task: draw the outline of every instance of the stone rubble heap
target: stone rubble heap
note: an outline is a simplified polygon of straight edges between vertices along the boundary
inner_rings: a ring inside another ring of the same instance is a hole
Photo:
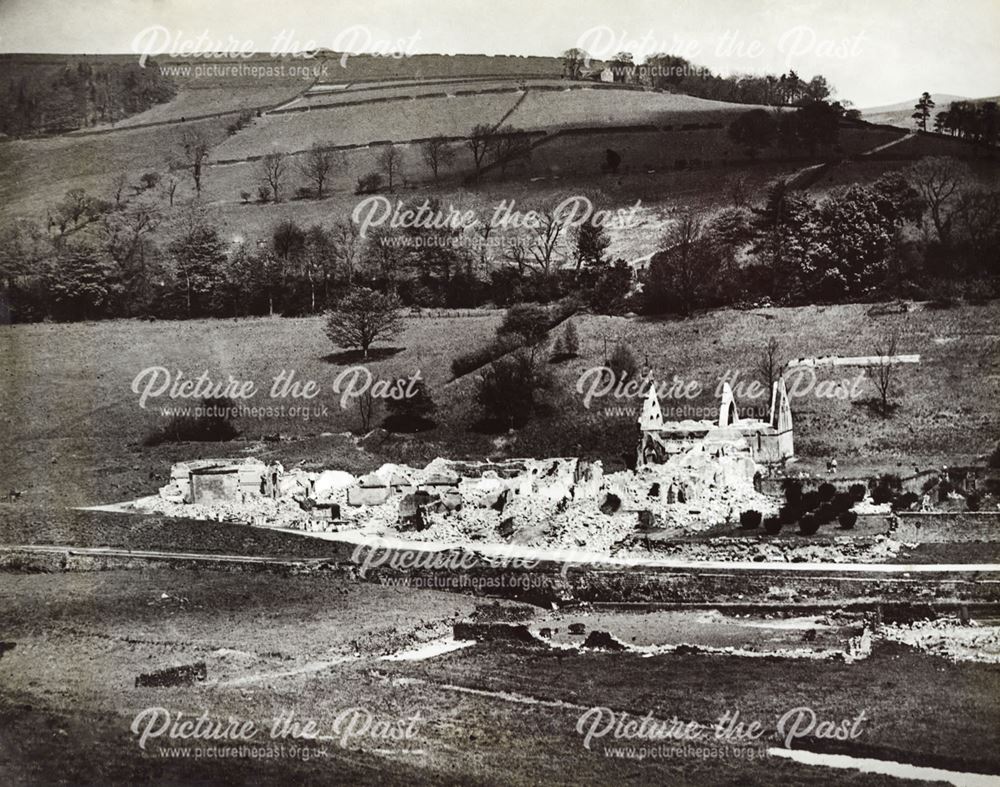
[[[548,548],[582,548],[602,554],[641,529],[680,535],[701,531],[723,522],[737,523],[741,511],[754,509],[766,514],[774,510],[774,502],[754,490],[752,479],[757,466],[746,456],[710,456],[695,449],[664,464],[605,475],[601,463],[570,458],[509,460],[501,462],[460,462],[438,458],[422,469],[388,463],[361,478],[339,470],[309,472],[299,468],[286,470],[279,464],[267,465],[254,459],[203,461],[174,465],[169,484],[143,508],[168,515],[315,531],[355,529],[371,534],[450,543],[501,542]],[[223,477],[199,499],[198,489],[207,488],[197,474],[201,472]]]

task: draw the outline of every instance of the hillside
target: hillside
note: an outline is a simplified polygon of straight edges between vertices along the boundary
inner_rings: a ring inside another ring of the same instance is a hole
[[[912,115],[920,97],[916,97],[909,101],[905,101],[894,104],[868,108],[861,110],[862,119],[873,124],[879,124],[892,125],[911,130],[915,127]],[[930,96],[936,105],[931,113],[932,117],[936,113],[947,109],[952,102],[965,101],[976,103],[999,100],[997,96],[973,99],[956,95],[935,93]]]
[[[497,449],[494,436],[473,431],[474,373],[452,382],[449,365],[454,356],[488,340],[499,323],[500,312],[483,311],[482,316],[406,319],[398,351],[380,354],[368,364],[373,374],[388,379],[420,372],[438,406],[437,428],[419,435],[369,441],[360,453],[335,434],[358,428],[357,404],[349,399],[343,409],[331,389],[336,377],[354,361],[337,353],[323,334],[321,318],[38,324],[0,327],[0,386],[7,406],[0,424],[0,446],[8,450],[4,476],[9,488],[26,489],[26,501],[54,493],[51,478],[59,478],[59,498],[65,504],[103,503],[154,491],[147,472],[161,473],[175,458],[266,451],[289,466],[304,457],[321,457],[327,467],[377,466],[383,461],[425,462],[436,456],[484,456],[506,451],[518,456],[584,455],[602,458],[609,469],[620,465],[622,452],[634,450],[637,401],[598,397],[586,408],[576,385],[583,371],[602,364],[605,343],[626,342],[660,380],[674,375],[700,383],[704,392],[693,400],[663,400],[664,414],[692,407],[717,412],[716,384],[727,371],[746,381],[753,377],[757,354],[770,336],[778,337],[782,357],[866,354],[882,331],[903,329],[903,352],[921,354],[920,365],[899,369],[899,409],[889,419],[878,416],[863,403],[874,391],[871,381],[863,381],[858,402],[793,394],[796,450],[805,469],[836,455],[845,474],[853,467],[883,466],[893,471],[965,463],[993,448],[1000,428],[995,402],[1000,391],[998,303],[941,310],[919,303],[902,315],[867,305],[712,311],[683,321],[582,315],[574,318],[580,340],[580,358],[552,365],[554,410],[518,432],[507,449]],[[308,419],[274,411],[238,423],[248,443],[140,447],[145,434],[164,421],[158,406],[183,406],[185,401],[153,400],[142,410],[130,388],[134,376],[149,366],[163,366],[195,378],[204,370],[214,379],[254,380],[259,391],[249,405],[298,405],[268,398],[271,378],[281,369],[294,369],[297,380],[317,380],[323,393],[308,404],[327,407]],[[816,369],[821,381],[857,376],[859,369]],[[767,408],[767,402],[737,394],[739,408]],[[67,385],[66,380],[88,380],[84,389]],[[282,435],[281,442],[260,442],[264,435]]]
[[[279,220],[292,217],[301,224],[328,223],[351,212],[358,179],[379,169],[378,159],[389,141],[396,145],[401,157],[395,185],[400,196],[433,194],[467,206],[515,197],[521,203],[538,204],[574,189],[615,208],[642,200],[657,232],[614,241],[628,259],[648,255],[666,215],[685,206],[719,201],[737,174],[761,188],[769,178],[830,159],[853,159],[879,149],[878,158],[901,161],[932,153],[972,156],[971,147],[952,139],[902,139],[900,132],[863,124],[842,124],[837,145],[814,153],[771,145],[752,156],[727,135],[728,124],[751,106],[621,85],[559,79],[561,64],[557,58],[464,56],[418,56],[402,60],[365,56],[342,59],[323,53],[312,59],[255,56],[242,63],[220,62],[214,66],[266,70],[226,76],[197,70],[203,63],[164,59],[160,67],[174,70],[177,96],[116,123],[49,137],[8,140],[0,144],[0,221],[23,216],[40,223],[70,189],[83,189],[91,196],[109,201],[116,177],[127,176],[126,200],[152,205],[161,213],[155,241],[167,243],[184,224],[185,206],[196,196],[182,141],[195,132],[209,145],[202,180],[203,209],[228,237],[266,238]],[[467,138],[475,125],[508,126],[530,132],[530,153],[502,168],[487,161],[476,190],[467,188],[475,172]],[[336,162],[322,201],[296,198],[305,181],[300,172],[302,153],[314,145],[336,150]],[[276,152],[288,154],[280,204],[258,202],[261,157]],[[422,153],[421,141],[436,135],[448,137],[453,156],[441,164],[436,180]],[[59,68],[72,59],[29,56],[17,68]],[[142,192],[136,184],[149,171],[159,174],[162,186]],[[609,149],[621,160],[614,175],[604,170]],[[176,181],[173,207],[163,184]],[[242,124],[234,125],[241,110],[249,113]]]

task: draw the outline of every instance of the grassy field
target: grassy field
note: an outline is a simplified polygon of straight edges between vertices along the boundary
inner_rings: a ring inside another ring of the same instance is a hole
[[[9,456],[0,473],[0,489],[26,490],[25,502],[105,503],[155,491],[170,462],[195,455],[252,454],[356,471],[388,461],[425,462],[438,455],[457,457],[497,454],[600,456],[612,470],[635,445],[635,399],[595,399],[587,409],[576,386],[582,372],[603,362],[605,349],[621,341],[661,380],[673,375],[700,384],[701,394],[693,400],[664,401],[663,407],[717,409],[716,386],[724,373],[750,380],[759,348],[772,336],[779,338],[783,357],[868,354],[877,336],[889,330],[901,331],[900,352],[921,354],[921,364],[899,368],[896,412],[884,419],[863,403],[875,394],[870,379],[858,381],[858,401],[818,398],[813,392],[792,397],[796,447],[803,470],[821,466],[835,455],[845,475],[882,469],[909,474],[915,467],[967,464],[991,451],[1000,437],[1000,417],[994,405],[1000,389],[998,303],[938,310],[917,304],[906,314],[881,315],[867,305],[717,311],[685,320],[657,320],[583,316],[575,318],[581,344],[580,358],[554,366],[553,409],[498,446],[494,436],[474,431],[474,374],[452,381],[448,365],[454,356],[488,340],[500,320],[499,314],[460,318],[410,318],[398,345],[367,365],[374,376],[387,378],[421,373],[439,407],[437,428],[419,435],[393,437],[359,448],[349,438],[336,436],[360,426],[354,402],[342,410],[332,384],[357,358],[336,353],[324,336],[320,318],[25,325],[0,327],[0,444]],[[243,437],[233,444],[142,447],[143,438],[165,418],[159,407],[184,406],[183,400],[151,399],[143,410],[130,386],[141,370],[159,365],[190,378],[207,371],[212,380],[253,380],[259,392],[246,405],[287,407],[239,420]],[[292,369],[299,380],[316,380],[323,392],[308,404],[326,412],[291,413],[297,402],[269,399],[272,377]],[[855,379],[859,370],[817,371],[817,380]],[[738,394],[739,406],[768,407]],[[278,432],[284,439],[276,444],[261,441]]]
[[[626,654],[529,649],[487,642],[424,662],[379,661],[379,656],[434,637],[474,607],[462,596],[349,583],[331,577],[274,579],[266,575],[154,570],[140,572],[5,576],[0,592],[0,617],[5,647],[0,663],[0,720],[21,734],[3,737],[0,776],[7,783],[50,781],[55,772],[70,783],[157,781],[188,783],[197,778],[228,784],[295,778],[298,782],[377,783],[514,783],[604,784],[623,779],[675,784],[801,784],[900,785],[897,779],[805,766],[774,758],[668,756],[633,759],[610,756],[604,748],[630,743],[606,737],[586,749],[576,726],[582,711],[597,705],[632,714],[714,723],[723,712],[739,709],[743,721],[760,721],[771,745],[777,719],[795,706],[809,706],[830,720],[867,715],[853,752],[969,770],[996,770],[996,665],[953,664],[900,646],[879,646],[870,658],[853,664],[778,658],[759,659],[680,653],[643,658]],[[313,719],[327,733],[340,711],[361,706],[385,721],[421,714],[414,740],[390,743],[360,736],[344,748],[334,742],[300,744],[316,752],[316,759],[213,760],[163,756],[158,746],[194,746],[196,742],[153,740],[142,753],[128,725],[142,709],[153,706],[224,720],[230,715],[268,729],[275,715],[291,710],[299,720]],[[206,662],[207,681],[193,686],[158,689],[133,687],[136,675],[198,660]]]
[[[10,140],[0,145],[0,220],[25,215],[44,222],[47,207],[60,201],[68,189],[83,188],[93,196],[112,199],[112,179],[121,169],[129,172],[131,183],[138,183],[140,174],[151,170],[166,174],[169,162],[181,156],[181,141],[186,128],[200,131],[215,144],[227,137],[226,127],[232,118],[216,118],[183,124],[120,131],[110,134],[85,137],[64,136],[38,139]],[[189,200],[194,193],[190,178],[181,173],[183,184],[178,190],[178,203]],[[166,197],[157,193],[151,198],[166,205]]]
[[[568,86],[565,81],[553,79],[511,79],[502,80],[492,79],[458,80],[449,79],[439,80],[351,84],[339,89],[317,89],[289,104],[284,109],[330,106],[345,102],[399,100],[429,95],[498,91],[516,91],[522,88],[562,88]]]
[[[649,124],[655,125],[724,122],[755,107],[715,101],[680,94],[612,91],[595,89],[556,93],[530,92],[508,121],[513,125],[524,129]]]
[[[213,149],[212,161],[247,158],[276,151],[293,152],[306,150],[314,143],[326,145],[357,145],[381,140],[402,141],[429,137],[438,134],[449,136],[464,136],[477,124],[495,125],[520,97],[512,94],[489,94],[478,96],[461,96],[414,101],[412,106],[402,106],[396,102],[338,109],[324,109],[313,112],[268,115],[254,120],[252,125]]]

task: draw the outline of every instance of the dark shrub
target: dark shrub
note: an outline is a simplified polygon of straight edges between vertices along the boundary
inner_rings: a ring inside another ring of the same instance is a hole
[[[821,503],[815,512],[816,518],[820,525],[824,525],[833,522],[836,517],[836,513],[830,503]]]
[[[819,528],[820,523],[815,514],[808,513],[803,515],[799,522],[799,533],[804,536],[810,536],[816,534]]]
[[[524,338],[522,343],[533,345],[545,339],[551,323],[550,313],[548,309],[537,304],[521,304],[510,307],[507,311],[501,324],[497,331],[498,335],[516,334]]]
[[[853,529],[858,519],[858,514],[853,511],[844,511],[838,517],[839,526],[843,529]]]
[[[855,483],[850,485],[849,490],[849,494],[854,502],[863,502],[867,495],[867,487],[862,483]]]
[[[781,519],[773,517],[767,517],[763,523],[765,531],[770,535],[776,535],[781,531],[783,523]]]
[[[832,484],[828,482],[825,482],[819,486],[818,491],[819,500],[822,503],[830,502],[836,493],[836,487]]]
[[[434,421],[430,418],[436,410],[436,406],[423,379],[414,382],[411,389],[406,379],[395,380],[395,386],[398,390],[412,394],[398,399],[389,399],[386,404],[389,414],[382,424],[388,431],[408,433],[423,431],[434,427]]]
[[[929,492],[939,483],[940,479],[938,476],[930,476],[924,483],[921,490],[925,493]]]
[[[804,511],[813,511],[818,508],[820,503],[819,494],[817,491],[809,491],[804,494],[802,498],[802,507]]]
[[[851,494],[846,492],[838,492],[833,498],[831,502],[834,512],[838,515],[851,509],[854,503]]]
[[[616,383],[620,383],[626,380],[631,380],[636,378],[639,373],[638,365],[631,351],[624,344],[619,343],[615,348],[607,364],[611,371]]]
[[[165,425],[155,429],[146,436],[143,445],[154,446],[170,442],[222,442],[231,440],[238,436],[239,432],[231,422],[236,413],[236,405],[231,399],[224,397],[203,399],[200,404],[191,408],[193,413],[189,415],[173,415]]]
[[[383,180],[382,175],[377,172],[371,172],[357,179],[355,194],[366,194],[378,192],[382,186]]]
[[[938,496],[939,502],[944,502],[948,500],[949,496],[954,490],[954,485],[949,480],[945,479],[938,484]]]
[[[792,524],[798,521],[803,512],[799,507],[791,505],[786,505],[779,508],[778,520],[783,524]]]
[[[760,525],[762,520],[762,516],[761,512],[754,510],[740,512],[740,528],[743,530],[750,530],[757,529]]]
[[[908,492],[894,498],[892,502],[892,511],[907,511],[912,509],[912,507],[920,501],[920,496],[912,492]]]
[[[1000,442],[994,450],[990,455],[988,461],[988,466],[991,468],[1000,468]]]
[[[892,501],[896,495],[900,493],[902,489],[902,484],[898,475],[886,474],[877,479],[872,486],[872,499],[875,504],[884,504]]]
[[[544,389],[548,388],[551,382],[530,351],[522,349],[515,353],[491,363],[483,372],[478,381],[476,401],[481,408],[487,422],[495,429],[506,429],[521,425],[528,420],[542,402]]]
[[[786,479],[783,484],[784,488],[784,494],[786,502],[796,507],[801,502],[803,483],[800,479]]]
[[[981,506],[981,500],[980,495],[976,492],[970,492],[966,498],[966,502],[967,510],[972,511],[979,511]]]

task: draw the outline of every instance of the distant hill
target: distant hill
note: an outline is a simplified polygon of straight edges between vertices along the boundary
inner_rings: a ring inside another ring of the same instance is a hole
[[[892,125],[911,130],[915,127],[911,116],[920,97],[914,97],[913,99],[894,104],[861,109],[862,118],[869,123]],[[932,117],[936,112],[946,110],[952,102],[963,101],[983,102],[997,99],[996,97],[978,98],[973,99],[968,97],[949,94],[930,94],[935,106],[932,112]]]

